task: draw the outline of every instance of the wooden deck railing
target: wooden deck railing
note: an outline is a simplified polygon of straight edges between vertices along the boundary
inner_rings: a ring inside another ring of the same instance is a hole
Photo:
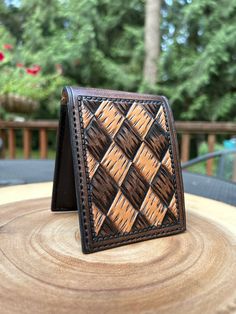
[[[20,129],[24,132],[22,133],[23,139],[23,153],[25,159],[29,159],[31,155],[32,133],[33,130],[37,130],[39,135],[39,143],[40,159],[46,159],[48,154],[48,130],[54,130],[55,132],[58,126],[58,122],[54,120],[38,120],[36,121],[14,122],[4,121],[0,121],[0,137],[2,137],[4,144],[4,151],[8,147],[9,153],[9,157],[13,160],[16,156],[16,130]]]
[[[216,139],[216,135],[220,134],[231,135],[236,135],[236,123],[224,122],[187,122],[177,121],[176,126],[177,132],[181,134],[181,162],[185,162],[189,160],[190,150],[190,140],[192,135],[201,134],[207,134],[208,150],[209,153],[213,152],[215,148]],[[206,172],[208,175],[212,175],[213,167],[213,159],[208,159],[206,167]]]
[[[15,131],[18,129],[22,130],[24,158],[26,159],[30,158],[31,154],[32,131],[37,129],[39,136],[39,144],[40,158],[43,159],[47,158],[48,148],[48,130],[54,130],[55,132],[58,126],[58,122],[54,120],[43,120],[19,122],[0,121],[0,137],[2,138],[5,145],[5,149],[8,148],[9,152],[9,157],[13,160],[16,156],[16,135]],[[190,150],[190,144],[191,136],[198,134],[205,134],[208,138],[208,151],[213,152],[215,147],[216,139],[216,135],[221,134],[232,135],[236,135],[236,123],[222,122],[187,122],[177,121],[176,126],[177,132],[180,136],[181,140],[180,146],[181,156],[181,161],[185,162],[189,160]],[[207,160],[207,173],[212,175],[213,160]]]

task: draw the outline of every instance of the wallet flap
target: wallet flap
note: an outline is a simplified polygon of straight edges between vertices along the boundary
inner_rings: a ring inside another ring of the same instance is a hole
[[[89,253],[121,245],[181,232],[185,229],[185,220],[182,179],[179,162],[173,119],[167,100],[163,97],[158,96],[103,90],[70,87],[63,90],[64,102],[67,107],[72,149],[77,207],[80,208],[79,213],[83,253]]]
[[[74,172],[72,158],[71,143],[68,114],[66,106],[61,106],[60,115],[59,126],[57,136],[57,146],[56,159],[54,173],[54,179],[52,199],[51,207],[52,211],[76,211],[77,209],[75,187]]]

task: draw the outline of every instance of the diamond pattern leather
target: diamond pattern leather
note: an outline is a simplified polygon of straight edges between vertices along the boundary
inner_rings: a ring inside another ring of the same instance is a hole
[[[119,91],[67,86],[63,89],[57,143],[57,149],[51,207],[52,211],[78,211],[79,217],[80,231],[77,235],[81,238],[81,248],[84,253],[91,253],[156,238],[177,234],[186,230],[186,224],[183,187],[173,116],[167,99],[163,96],[134,93]]]
[[[86,147],[87,161],[92,200],[91,206],[94,235],[100,237],[122,234],[143,230],[150,227],[156,227],[177,222],[179,217],[174,185],[174,180],[167,126],[164,108],[161,102],[144,103],[137,101],[130,102],[106,100],[102,101],[85,99],[81,102],[82,110],[82,115],[86,140]]]

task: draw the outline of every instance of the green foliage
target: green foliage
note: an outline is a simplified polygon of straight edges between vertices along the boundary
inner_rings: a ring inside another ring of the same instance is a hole
[[[138,0],[123,2],[119,1],[112,3],[106,0],[80,0],[52,0],[48,2],[43,0],[21,0],[18,7],[1,4],[0,8],[1,28],[0,51],[5,43],[12,43],[14,51],[4,51],[5,55],[10,55],[0,65],[1,77],[3,77],[0,83],[0,94],[15,93],[40,101],[41,106],[35,117],[45,118],[49,114],[51,118],[55,113],[55,105],[63,85],[75,84],[137,91],[142,78],[143,40],[143,30],[144,18],[143,3]],[[33,67],[38,64],[42,69],[35,76],[27,74],[26,69]],[[17,63],[25,64],[25,68],[16,68]],[[18,31],[13,27],[15,22],[18,26]]]
[[[42,102],[47,101],[48,105],[47,112],[54,109],[52,105],[54,101],[56,91],[66,84],[66,80],[58,73],[54,70],[52,73],[43,72],[42,67],[34,64],[30,64],[29,61],[22,51],[16,45],[16,41],[14,38],[4,27],[0,25],[0,47],[2,47],[1,54],[0,70],[1,74],[0,87],[0,97],[3,104],[5,99],[1,96],[10,95],[22,96],[33,101]],[[2,107],[1,109],[1,115],[5,115]],[[59,97],[59,93],[57,93],[57,97]]]
[[[236,25],[234,21],[236,14],[236,2],[231,0],[188,0],[162,0],[162,18],[161,29],[162,33],[161,56],[158,68],[158,84],[154,87],[147,86],[142,79],[144,52],[144,0],[117,1],[105,0],[30,0],[20,0],[16,6],[0,2],[0,53],[4,44],[8,43],[14,46],[14,51],[4,51],[7,57],[0,65],[1,80],[0,85],[0,93],[17,93],[37,100],[42,104],[35,117],[55,116],[57,102],[62,86],[71,84],[165,94],[171,100],[176,119],[195,120],[231,120],[236,118],[236,52]],[[42,68],[36,76],[30,75],[24,70],[33,66],[38,65]],[[24,63],[24,69],[14,67],[18,63]]]
[[[162,55],[161,64],[162,81],[160,83],[161,88],[168,94],[173,104],[173,107],[178,118],[189,120],[230,120],[235,119],[236,113],[236,66],[235,62],[236,56],[236,26],[235,22],[236,12],[236,5],[235,1],[227,0],[214,1],[210,0],[192,1],[180,1],[176,1],[167,9],[167,28],[162,29],[166,38],[166,48]],[[170,25],[173,32],[170,33]]]
[[[111,2],[106,0],[93,0],[87,1],[67,0],[61,1],[57,0],[53,0],[49,3],[42,0],[22,1],[22,10],[25,14],[24,29],[21,38],[23,43],[22,48],[23,51],[28,50],[24,55],[26,61],[35,64],[39,64],[48,69],[48,71],[52,70],[55,64],[61,64],[63,67],[63,72],[64,76],[72,78],[77,84],[135,90],[141,80],[143,42],[142,37],[144,18],[143,5],[137,0],[122,3],[118,1],[111,5]]]

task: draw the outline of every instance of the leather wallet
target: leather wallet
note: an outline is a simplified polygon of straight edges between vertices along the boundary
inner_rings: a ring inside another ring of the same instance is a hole
[[[78,210],[79,216],[82,249],[83,253],[90,253],[150,239],[180,233],[186,229],[182,178],[179,160],[176,135],[172,114],[166,97],[99,89],[67,87],[62,91],[62,96],[58,136],[51,211],[73,211]]]

